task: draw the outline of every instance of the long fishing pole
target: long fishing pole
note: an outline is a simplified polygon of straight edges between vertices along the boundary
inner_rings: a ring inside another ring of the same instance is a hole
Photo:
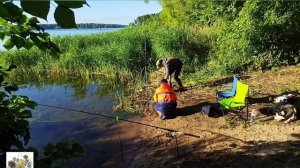
[[[120,131],[119,124],[119,117],[118,115],[115,119],[117,123],[118,131],[118,135],[120,147],[122,156],[122,167],[126,166],[125,165],[124,155],[122,142],[121,139]]]
[[[197,135],[190,133],[183,132],[176,130],[168,128],[161,127],[144,123],[130,120],[119,118],[120,121],[123,121],[136,124],[142,125],[150,127],[167,131],[172,132],[177,132],[177,133],[185,135],[196,138],[202,138],[198,135]],[[82,113],[99,116],[105,118],[115,119],[115,117],[114,116],[110,116],[96,113],[89,112],[81,110],[72,109],[61,107],[54,106],[50,105],[40,104],[38,102],[38,105],[46,107],[49,107],[58,109],[65,110]],[[199,129],[199,131],[203,131],[218,135],[220,135],[229,138],[234,139],[240,141],[244,143],[248,143],[248,142],[241,139],[240,139],[223,134],[211,131],[202,129]]]
[[[177,138],[176,132],[175,134],[176,146],[177,154],[178,160],[180,158],[179,154],[179,150]]]

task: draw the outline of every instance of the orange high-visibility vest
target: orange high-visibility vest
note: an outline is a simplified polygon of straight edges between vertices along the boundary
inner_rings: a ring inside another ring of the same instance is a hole
[[[169,85],[170,84],[163,84],[158,88],[157,88],[153,98],[154,98],[154,102],[163,103],[175,103],[177,99],[176,95],[174,91]]]

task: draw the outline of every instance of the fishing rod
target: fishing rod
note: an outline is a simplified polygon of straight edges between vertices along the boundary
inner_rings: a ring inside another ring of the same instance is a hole
[[[154,128],[166,131],[173,132],[180,134],[181,134],[196,138],[202,138],[198,135],[192,134],[193,133],[188,133],[184,132],[169,128],[161,127],[145,123],[135,121],[131,120],[123,119],[124,118],[119,118],[119,116],[113,117],[115,116],[111,116],[95,113],[94,113],[86,111],[73,109],[61,107],[54,106],[50,105],[42,104],[38,103],[39,106],[50,107],[50,108],[54,108],[58,109],[71,111],[81,113],[98,116],[105,118],[113,119],[116,120],[116,118],[121,121],[132,123],[140,125],[142,125]],[[223,136],[229,138],[239,141],[240,141],[244,143],[248,143],[248,142],[238,138],[232,137],[228,135],[223,134],[211,131],[202,129],[198,129],[201,131],[209,132],[210,133]]]

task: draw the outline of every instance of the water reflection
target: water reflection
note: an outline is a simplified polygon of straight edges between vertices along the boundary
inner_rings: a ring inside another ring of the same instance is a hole
[[[51,105],[59,107],[69,108],[79,110],[84,110],[90,112],[103,114],[110,115],[114,115],[112,108],[114,104],[112,100],[108,98],[102,98],[96,95],[99,86],[95,84],[89,84],[80,89],[80,87],[76,87],[76,88],[71,86],[47,85],[37,87],[36,85],[25,85],[19,88],[18,94],[27,96],[40,104]],[[61,109],[53,109],[46,107],[38,106],[33,112],[33,122],[42,122],[65,121],[70,121],[89,118],[94,117],[80,113],[68,111]]]
[[[139,137],[141,127],[128,123],[121,122],[117,124],[115,120],[95,116],[61,109],[39,106],[32,111],[33,115],[30,126],[31,136],[28,146],[33,146],[40,149],[48,143],[56,143],[62,140],[68,140],[75,141],[84,146],[86,153],[84,157],[77,159],[71,161],[71,167],[95,167],[122,167],[121,155],[118,136],[120,130],[124,148],[124,152],[126,160],[133,160],[135,151],[137,152],[143,140]],[[115,81],[90,78],[48,77],[43,78],[39,77],[23,75],[14,77],[13,83],[21,84],[20,88],[16,94],[25,95],[40,104],[50,105],[60,107],[79,110],[112,116],[120,115],[124,118],[134,118],[139,116],[123,113],[116,114],[112,109],[115,103],[110,95],[114,92],[113,87],[109,87]],[[129,164],[131,162],[125,162],[125,166]]]
[[[110,98],[115,100],[116,93],[120,93],[125,91],[126,87],[124,83],[119,80],[115,77],[93,76],[80,75],[76,76],[70,76],[58,74],[56,75],[48,75],[45,73],[26,72],[18,71],[13,71],[10,83],[25,87],[24,86],[28,87],[33,84],[36,89],[41,88],[46,89],[47,86],[51,87],[54,86],[67,87],[69,91],[73,91],[72,96],[74,99],[79,100],[86,98],[87,96],[91,96],[91,94],[96,95],[99,97],[103,97]]]

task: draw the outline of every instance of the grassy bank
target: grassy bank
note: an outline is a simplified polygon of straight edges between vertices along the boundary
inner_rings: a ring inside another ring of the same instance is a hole
[[[157,27],[141,26],[127,28],[113,33],[77,36],[58,37],[54,38],[54,42],[59,45],[62,52],[61,56],[56,58],[47,53],[42,52],[35,48],[28,51],[24,50],[0,53],[4,55],[8,64],[12,63],[20,66],[24,70],[45,71],[50,72],[55,74],[60,73],[101,73],[114,72],[117,68],[119,73],[130,72],[134,74],[139,73],[143,74],[154,67],[157,57],[165,57],[174,55],[182,59],[186,64],[191,65],[188,71],[195,71],[198,65],[203,64],[207,58],[209,47],[207,37],[200,33],[196,33],[194,30],[171,28],[155,29]],[[197,39],[203,39],[201,42]]]
[[[209,46],[207,43],[208,37],[200,32],[196,32],[195,29],[162,28],[160,29],[156,26],[145,26],[131,27],[112,33],[87,35],[81,36],[54,37],[53,41],[60,47],[62,54],[58,57],[54,57],[48,53],[43,52],[36,48],[32,48],[30,51],[24,50],[5,52],[1,52],[2,58],[6,58],[6,65],[11,64],[15,64],[19,67],[14,74],[15,79],[20,78],[23,76],[43,78],[45,76],[55,78],[61,76],[70,76],[85,81],[92,76],[97,76],[107,82],[103,85],[111,88],[103,90],[110,93],[113,98],[117,101],[116,110],[125,109],[129,111],[134,111],[131,101],[134,92],[140,88],[147,80],[147,75],[155,66],[155,61],[160,57],[165,57],[174,55],[182,59],[185,63],[184,73],[195,72],[206,60],[208,53]],[[25,79],[18,79],[19,82]]]
[[[62,53],[59,57],[55,57],[47,53],[41,52],[38,48],[34,48],[29,51],[25,50],[5,52],[0,53],[5,60],[6,64],[17,64],[22,72],[30,72],[54,75],[59,75],[66,74],[75,76],[79,74],[88,76],[96,74],[110,76],[115,76],[117,69],[120,76],[136,75],[138,74],[147,78],[146,74],[154,69],[155,61],[161,57],[175,56],[183,60],[185,65],[183,71],[183,77],[187,83],[194,84],[198,84],[202,83],[210,76],[218,76],[250,70],[263,70],[290,64],[288,61],[291,58],[287,56],[279,59],[276,55],[272,55],[269,51],[261,53],[257,56],[241,53],[232,46],[240,47],[239,40],[235,38],[230,43],[230,38],[222,37],[230,25],[221,24],[210,27],[184,26],[162,26],[152,23],[136,26],[132,26],[113,33],[61,37],[56,37],[52,40],[60,47]],[[2,58],[1,62],[5,61]]]
[[[116,88],[120,87],[119,83],[123,83],[122,87],[126,88],[115,97],[120,103],[119,109],[125,106],[130,106],[130,102],[125,103],[126,100],[130,100],[131,93],[135,92],[136,88],[141,87],[148,79],[148,74],[155,69],[155,61],[161,57],[175,56],[181,59],[184,63],[183,72],[181,77],[184,81],[184,85],[197,85],[205,83],[209,77],[227,75],[233,73],[243,72],[251,70],[264,70],[279,67],[283,65],[296,64],[299,58],[298,53],[290,54],[287,52],[274,52],[274,49],[265,48],[258,52],[257,47],[262,42],[254,43],[251,31],[255,32],[256,29],[233,29],[233,26],[244,26],[246,23],[242,18],[235,20],[236,24],[231,24],[232,22],[221,20],[210,26],[180,25],[165,25],[160,22],[154,22],[128,27],[117,32],[101,34],[56,37],[52,39],[59,47],[62,53],[59,57],[55,57],[36,48],[32,48],[30,51],[24,50],[5,52],[1,52],[1,62],[5,64],[15,64],[19,67],[16,73],[29,75],[36,74],[39,76],[61,76],[66,75],[83,78],[88,78],[94,75],[104,77],[108,80],[117,79],[118,84],[113,80],[111,85]]]

